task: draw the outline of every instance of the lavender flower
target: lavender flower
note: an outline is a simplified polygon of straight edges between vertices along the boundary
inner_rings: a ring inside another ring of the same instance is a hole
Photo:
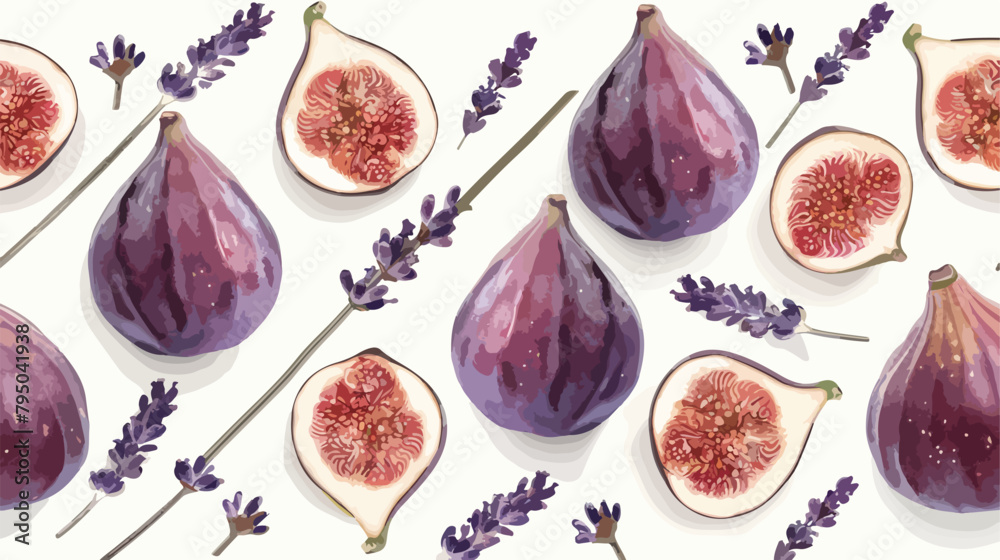
[[[400,233],[390,237],[389,229],[382,229],[379,239],[372,245],[377,267],[366,268],[366,274],[356,283],[350,270],[343,270],[340,277],[342,285],[353,307],[361,311],[378,309],[389,303],[396,303],[397,299],[386,299],[388,287],[380,284],[384,281],[405,281],[414,279],[418,274],[412,268],[418,261],[416,251],[422,245],[449,247],[452,242],[450,234],[455,231],[454,221],[459,212],[457,205],[461,189],[454,185],[447,193],[444,208],[434,214],[435,199],[433,195],[425,196],[420,209],[421,227],[414,238],[415,225],[407,219],[403,221]]]
[[[229,524],[230,532],[228,536],[212,554],[218,556],[234,541],[237,536],[248,535],[262,535],[268,531],[270,527],[260,524],[268,514],[259,510],[263,498],[259,496],[249,501],[241,514],[240,509],[242,498],[242,492],[237,491],[232,502],[227,499],[223,500],[222,504]]]
[[[85,509],[57,534],[57,538],[66,533],[88,513],[100,499],[109,496],[114,496],[123,492],[126,478],[137,479],[142,473],[142,465],[147,459],[149,453],[158,448],[150,442],[162,436],[166,429],[162,423],[163,419],[173,413],[178,407],[171,402],[178,395],[175,381],[168,391],[162,378],[151,383],[150,395],[142,395],[138,402],[139,410],[122,429],[122,438],[113,440],[115,445],[108,451],[108,460],[106,468],[90,472],[89,484],[97,493]]]
[[[145,52],[135,53],[136,49],[134,44],[125,45],[123,35],[118,35],[113,42],[113,51],[114,61],[109,57],[108,50],[102,42],[96,44],[98,54],[89,58],[91,64],[100,69],[114,80],[116,85],[113,103],[113,110],[119,109],[124,80],[134,69],[139,67],[145,58]]]
[[[766,50],[766,54],[757,45],[749,41],[745,41],[743,45],[750,52],[745,61],[747,65],[775,66],[781,70],[786,83],[789,93],[794,93],[795,87],[787,67],[786,56],[794,36],[794,31],[789,26],[783,33],[779,24],[775,24],[770,32],[764,24],[758,24],[757,29],[757,34]]]
[[[483,550],[499,543],[501,534],[509,536],[513,534],[509,527],[524,525],[529,521],[528,513],[546,508],[544,501],[555,494],[556,482],[546,488],[547,472],[537,471],[529,487],[528,478],[523,478],[514,492],[494,495],[492,502],[483,502],[483,508],[474,511],[467,524],[462,525],[460,534],[454,525],[449,527],[444,531],[441,541],[443,552],[438,556],[438,560],[472,560],[478,558]]]
[[[847,335],[813,329],[804,324],[805,310],[789,299],[782,299],[782,309],[770,301],[763,292],[754,292],[751,285],[744,291],[734,284],[716,286],[708,277],[701,277],[702,289],[692,278],[690,274],[678,279],[681,284],[683,292],[671,291],[676,300],[688,304],[687,310],[696,312],[705,311],[707,319],[714,321],[726,321],[727,326],[738,324],[741,331],[746,332],[756,338],[761,338],[770,331],[777,339],[788,339],[799,333],[807,333],[848,340],[869,341],[866,337]]]
[[[488,64],[490,75],[485,86],[481,86],[472,93],[471,99],[474,110],[466,110],[463,119],[463,129],[465,134],[458,147],[460,148],[465,139],[468,135],[483,129],[486,124],[485,117],[499,112],[502,107],[501,100],[506,98],[498,91],[502,88],[511,88],[521,84],[521,63],[530,57],[530,52],[538,39],[530,36],[530,31],[526,31],[515,36],[513,47],[507,49],[503,60],[495,59]]]
[[[187,54],[190,69],[183,62],[178,62],[176,69],[169,63],[164,66],[158,83],[160,91],[173,99],[184,101],[194,98],[199,88],[207,89],[216,81],[225,76],[224,67],[233,67],[235,63],[231,58],[245,54],[249,49],[248,41],[267,35],[262,28],[272,22],[273,10],[266,15],[262,15],[263,3],[251,3],[245,19],[243,10],[236,11],[231,25],[223,26],[222,30],[207,41],[200,39],[197,45],[188,47]]]
[[[789,525],[786,531],[786,539],[778,542],[774,555],[774,560],[792,560],[796,555],[796,550],[809,548],[813,546],[813,537],[817,536],[816,527],[830,527],[835,526],[838,506],[847,503],[859,485],[853,482],[853,477],[844,477],[838,481],[834,490],[829,490],[823,500],[813,499],[809,500],[809,510],[805,517],[805,522],[799,521]]]
[[[814,66],[815,76],[806,75],[801,86],[799,100],[766,145],[769,149],[791,120],[801,104],[821,99],[828,93],[823,87],[837,84],[844,81],[844,71],[850,70],[844,60],[863,60],[870,56],[868,49],[871,45],[870,41],[874,35],[882,31],[894,11],[887,9],[887,3],[876,4],[870,9],[868,18],[862,18],[856,29],[842,28],[839,34],[839,42],[832,53],[827,53],[817,58]]]
[[[203,456],[199,456],[192,467],[189,459],[177,460],[175,465],[174,474],[178,481],[180,481],[183,487],[192,491],[212,491],[222,484],[224,480],[210,473],[214,470],[214,466],[207,465],[207,461]]]
[[[576,542],[581,544],[588,543],[609,543],[615,551],[619,560],[625,560],[625,557],[616,539],[617,522],[620,518],[621,510],[620,505],[616,503],[610,509],[606,501],[602,501],[599,509],[591,503],[585,504],[585,512],[588,518],[595,528],[593,531],[588,524],[580,520],[573,520],[572,525],[578,532],[575,538]]]

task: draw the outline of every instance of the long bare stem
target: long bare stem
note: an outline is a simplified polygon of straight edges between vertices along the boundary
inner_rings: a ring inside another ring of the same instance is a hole
[[[611,545],[615,552],[618,560],[627,560],[621,548],[616,540],[614,540],[609,543]]]
[[[83,510],[79,513],[62,529],[55,535],[57,539],[61,537],[70,530],[86,516],[95,506],[99,499],[98,495],[96,493],[92,499]]]
[[[801,104],[797,102],[784,120],[764,147],[770,148],[774,143],[791,120]]]
[[[71,191],[34,227],[7,251],[0,259],[0,269],[5,265],[30,242],[50,224],[78,198],[90,184],[94,182],[142,131],[153,120],[162,109],[175,100],[168,96],[164,96],[161,100],[112,151],[109,155],[104,158],[91,173],[86,176],[80,184]]]
[[[238,534],[235,528],[231,528],[229,534],[225,540],[212,552],[213,556],[218,556],[237,538]]]
[[[870,338],[862,336],[838,333],[816,329],[810,327],[806,325],[802,325],[803,327],[799,332],[807,334],[811,334],[823,337],[833,338],[852,341],[869,342]]]
[[[107,554],[100,559],[103,560],[109,560],[119,553],[153,525],[157,521],[183,497],[186,495],[195,492],[193,490],[182,486],[182,489],[169,501],[155,513],[142,525]]]

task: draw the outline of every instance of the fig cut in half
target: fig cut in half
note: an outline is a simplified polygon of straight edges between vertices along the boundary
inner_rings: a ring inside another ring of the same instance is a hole
[[[972,189],[1000,190],[1000,38],[944,40],[924,36],[920,24],[914,24],[904,33],[903,43],[912,52],[918,65],[917,124],[922,148],[925,156],[945,178],[958,185]]]
[[[390,519],[431,472],[443,450],[445,435],[445,418],[437,395],[424,380],[377,349],[373,348],[320,370],[305,382],[294,401],[291,429],[294,449],[305,472],[343,511],[354,517],[369,538],[362,546],[365,553],[377,552],[385,546]]]
[[[341,32],[323,18],[327,4],[318,1],[305,11],[306,43],[304,51],[287,87],[278,113],[277,132],[284,158],[300,176],[316,187],[336,193],[353,194],[376,192],[391,187],[425,160],[433,146],[437,131],[437,114],[430,94],[416,73],[399,58],[377,46]]]
[[[0,40],[0,190],[21,184],[43,170],[64,144],[75,126],[77,118],[77,97],[75,87],[66,72],[52,60],[37,50],[22,44]]]
[[[704,351],[685,358],[668,373],[655,395],[650,414],[650,433],[654,452],[667,485],[681,503],[696,513],[713,518],[728,518],[747,513],[763,505],[783,486],[796,467],[818,413],[828,401],[841,398],[840,388],[833,381],[822,381],[812,385],[794,384],[762,366],[739,356],[719,351]]]
[[[810,270],[825,273],[845,272],[890,261],[902,261],[907,258],[900,246],[900,238],[906,221],[912,194],[912,176],[907,160],[897,148],[878,136],[842,128],[825,128],[819,130],[796,145],[782,161],[775,177],[770,200],[770,213],[773,231],[785,252],[794,260]]]

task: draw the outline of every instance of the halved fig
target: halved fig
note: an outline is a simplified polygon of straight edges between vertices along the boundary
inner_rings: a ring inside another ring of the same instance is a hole
[[[66,72],[50,58],[33,48],[14,42],[0,40],[0,190],[21,184],[41,171],[61,148],[74,128],[77,120],[77,99],[75,87]]]
[[[904,44],[913,54],[918,66],[918,92],[917,111],[918,133],[925,156],[944,176],[957,185],[973,189],[1000,190],[1000,39],[976,39],[942,40],[923,36],[920,24],[912,24],[903,37]]]
[[[305,49],[287,87],[278,113],[277,132],[284,157],[297,173],[316,187],[337,193],[354,194],[380,191],[391,187],[425,160],[436,140],[437,116],[433,102],[424,84],[412,69],[397,57],[377,46],[341,32],[324,19],[326,4],[318,1],[307,9],[304,16],[306,31]]]
[[[878,136],[847,129],[830,127],[819,130],[798,143],[781,162],[773,184],[770,203],[770,213],[773,231],[785,252],[794,260],[808,269],[824,273],[845,272],[889,261],[902,261],[907,258],[900,246],[900,239],[909,209],[912,192],[912,176],[906,159],[898,149]]]
[[[655,395],[650,414],[650,432],[653,449],[666,484],[681,503],[696,513],[713,518],[729,518],[749,512],[763,505],[782,487],[796,467],[818,413],[829,400],[840,399],[842,392],[835,382],[824,381],[811,385],[793,383],[755,362],[722,351],[705,351],[685,358],[668,373]]]
[[[445,418],[437,395],[423,379],[379,350],[373,348],[320,370],[305,382],[294,401],[291,426],[294,449],[305,472],[342,510],[355,518],[369,538],[362,546],[366,553],[375,552],[385,547],[389,520],[430,473],[442,453],[445,437]]]

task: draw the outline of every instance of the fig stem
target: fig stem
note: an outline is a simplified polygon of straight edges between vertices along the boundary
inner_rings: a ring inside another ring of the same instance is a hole
[[[79,197],[83,192],[138,136],[147,125],[155,119],[159,111],[175,100],[171,97],[165,95],[161,100],[112,151],[108,156],[103,159],[91,173],[86,176],[80,184],[71,191],[34,227],[7,251],[0,259],[0,269],[4,266],[49,225]]]
[[[853,341],[866,342],[870,341],[869,337],[845,334],[811,328],[807,325],[803,325],[803,329],[799,332],[825,337]]]
[[[238,535],[237,531],[231,526],[230,532],[226,539],[212,552],[213,556],[218,556],[234,541]]]
[[[100,559],[103,560],[109,560],[119,553],[136,539],[157,521],[183,497],[196,491],[188,488],[182,487],[182,489],[168,502],[156,512],[142,525],[107,554]]]
[[[79,513],[62,529],[56,534],[56,538],[60,538],[70,530],[86,516],[95,506],[99,499],[97,494],[95,494],[92,499],[83,510]]]
[[[765,148],[770,148],[774,143],[789,123],[801,105],[798,101],[793,107],[787,116],[781,124],[767,143],[766,142]]]
[[[618,560],[627,560],[621,548],[615,539],[609,543],[615,552]]]

